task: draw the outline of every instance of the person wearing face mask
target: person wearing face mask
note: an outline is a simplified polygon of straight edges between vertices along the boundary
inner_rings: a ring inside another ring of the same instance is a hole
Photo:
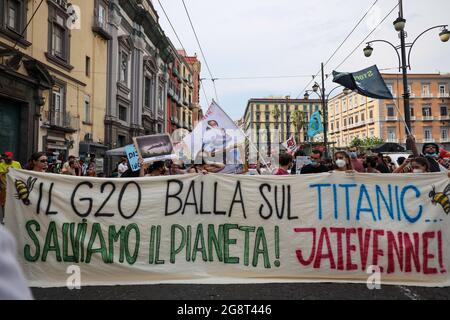
[[[301,174],[309,174],[320,173],[324,173],[329,171],[328,168],[321,163],[322,153],[320,150],[313,150],[310,156],[311,163],[303,167],[301,171]]]
[[[0,223],[4,222],[3,221],[4,215],[4,208],[6,200],[6,187],[7,189],[6,180],[6,176],[9,171],[11,168],[16,169],[22,169],[21,164],[18,162],[13,160],[14,156],[15,155],[11,152],[5,152],[4,156],[3,157],[4,161],[0,163]]]
[[[293,160],[292,156],[286,153],[282,153],[281,155],[280,153],[279,161],[280,167],[275,171],[273,175],[289,175],[289,171],[288,170],[292,167],[293,161]]]
[[[437,160],[439,157],[439,148],[437,144],[433,143],[428,143],[423,146],[422,151],[422,155],[427,159],[429,166],[430,173],[431,172],[441,172],[439,164]]]
[[[362,161],[358,159],[357,148],[354,147],[349,150],[349,153],[351,164],[354,170],[361,173],[365,172],[364,166]]]
[[[417,157],[412,160],[411,164],[412,170],[413,168],[413,173],[417,174],[422,173],[427,173],[431,172],[430,170],[429,161],[427,158],[421,157]]]
[[[335,168],[334,172],[354,172],[351,161],[349,155],[345,152],[341,151],[337,151],[334,156],[336,168]]]

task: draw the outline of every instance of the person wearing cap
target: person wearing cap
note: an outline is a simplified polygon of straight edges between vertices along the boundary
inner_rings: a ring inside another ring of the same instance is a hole
[[[428,143],[424,145],[422,149],[422,155],[428,160],[430,172],[441,172],[439,164],[437,160],[439,157],[439,147],[437,144],[433,143]]]
[[[17,169],[22,169],[21,164],[18,162],[13,160],[14,156],[15,155],[11,152],[5,152],[3,159],[4,159],[4,162],[0,163],[0,219],[0,223],[4,222],[3,221],[4,215],[4,208],[6,200],[6,176],[10,169],[10,168]]]

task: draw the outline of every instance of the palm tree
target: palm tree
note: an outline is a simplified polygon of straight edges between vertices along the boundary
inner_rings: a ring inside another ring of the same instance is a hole
[[[281,114],[281,112],[279,108],[277,107],[279,106],[275,106],[275,107],[272,111],[272,113],[271,111],[273,117],[274,117],[276,122],[278,123],[278,119],[280,118]]]
[[[291,112],[291,116],[292,122],[298,135],[297,138],[298,143],[302,142],[302,140],[305,141],[308,139],[302,139],[302,130],[305,138],[306,134],[307,128],[307,122],[306,115],[305,111],[295,110]]]

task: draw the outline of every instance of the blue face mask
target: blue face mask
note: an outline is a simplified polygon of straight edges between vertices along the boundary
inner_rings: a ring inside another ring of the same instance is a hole
[[[357,159],[357,153],[355,152],[350,152],[349,154],[350,158],[355,159]]]
[[[312,161],[311,164],[313,166],[317,166],[318,164],[318,162],[314,161]]]
[[[436,153],[428,153],[424,156],[429,157],[436,157],[439,155]]]

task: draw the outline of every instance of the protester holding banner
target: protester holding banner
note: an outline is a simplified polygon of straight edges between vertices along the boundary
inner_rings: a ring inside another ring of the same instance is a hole
[[[335,153],[334,157],[336,166],[334,172],[354,172],[352,165],[351,160],[349,156],[346,152],[342,151],[339,151]]]
[[[349,154],[351,161],[352,166],[354,170],[361,173],[365,171],[363,165],[363,161],[359,159],[358,160],[358,155],[357,148],[355,147],[353,147],[349,149]]]
[[[324,166],[321,162],[322,156],[322,152],[319,150],[313,150],[310,156],[311,163],[303,167],[301,171],[301,174],[309,174],[320,173],[329,172],[328,168]]]
[[[41,172],[46,172],[46,171],[48,167],[48,159],[46,153],[42,152],[38,152],[33,154],[30,158],[28,162],[28,167],[27,165],[28,170],[32,171]]]
[[[413,173],[427,173],[431,172],[429,162],[427,158],[421,157],[417,157],[412,160],[411,164],[412,170],[413,168]]]
[[[365,173],[380,174],[380,173],[381,172],[376,169],[377,165],[377,158],[372,156],[368,156],[365,160],[363,164],[363,165],[365,169]]]
[[[289,170],[292,166],[293,162],[292,156],[290,154],[286,153],[282,153],[279,158],[279,162],[280,166],[273,174],[278,176],[281,175],[290,175]]]

